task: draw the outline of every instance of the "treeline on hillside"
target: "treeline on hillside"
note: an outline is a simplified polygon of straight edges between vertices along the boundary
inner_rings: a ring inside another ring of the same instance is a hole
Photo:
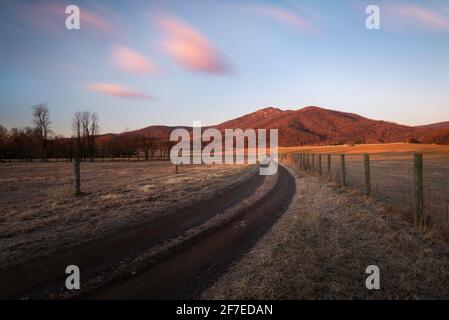
[[[170,142],[134,133],[100,135],[99,118],[97,114],[89,111],[77,112],[73,115],[72,126],[72,137],[66,137],[55,135],[51,129],[51,121],[49,107],[45,104],[39,104],[32,107],[32,126],[21,128],[13,128],[8,130],[0,124],[0,162],[16,160],[21,161],[34,161],[38,159],[43,162],[53,159],[60,159],[71,162],[77,152],[82,161],[92,161],[96,158],[130,158],[142,154],[143,159],[147,160],[154,159],[157,153],[159,157],[168,158],[170,148],[174,144]]]

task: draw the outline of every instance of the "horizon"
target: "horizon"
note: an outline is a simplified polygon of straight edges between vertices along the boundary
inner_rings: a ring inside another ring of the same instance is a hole
[[[313,105],[308,106],[300,107],[296,109],[290,108],[283,108],[275,106],[261,107],[251,112],[237,116],[237,117],[230,119],[223,120],[217,123],[205,125],[202,125],[202,128],[218,126],[226,122],[234,120],[266,109],[271,109],[271,108],[279,110],[282,112],[295,111],[299,111],[308,108],[316,108],[327,111],[331,111],[353,114],[352,112],[347,112],[343,110],[338,110],[319,106]],[[151,124],[147,126],[133,130],[129,131],[136,131],[152,127],[161,127],[178,128],[182,127],[193,128],[193,124],[179,125],[169,125],[157,123],[158,124]],[[376,119],[368,118],[362,114],[356,114],[357,115],[373,121],[382,121],[394,124],[401,125],[409,126],[405,124],[387,120],[385,119]],[[449,122],[449,121],[440,121],[440,122],[421,124],[422,125],[411,126],[409,127],[418,127],[443,123]],[[105,132],[99,135],[115,134],[119,134],[127,132],[125,130],[120,132]]]
[[[367,1],[344,0],[330,4],[326,1],[234,1],[194,0],[187,4],[180,1],[116,3],[99,0],[93,2],[79,1],[81,30],[66,30],[64,8],[71,3],[64,1],[5,1],[0,4],[0,41],[5,44],[0,56],[0,124],[8,128],[29,126],[31,122],[31,107],[37,103],[48,102],[55,133],[69,136],[72,116],[76,111],[89,110],[99,114],[101,133],[117,133],[145,128],[154,124],[170,126],[190,126],[193,121],[200,119],[205,126],[211,126],[255,111],[252,106],[307,106],[314,105],[375,119],[411,126],[427,125],[449,120],[449,93],[446,89],[449,85],[449,4],[439,1],[397,1],[394,5],[384,0],[376,2],[381,11],[381,30],[368,30],[365,25]]]
[[[337,110],[318,106],[312,105],[310,106],[306,106],[295,109],[290,108],[286,109],[274,106],[266,107],[262,107],[255,110],[249,113],[240,115],[235,118],[224,120],[218,123],[205,125],[200,126],[203,128],[212,127],[218,126],[226,122],[234,120],[266,109],[271,109],[271,108],[279,110],[282,112],[294,111],[298,111],[303,110],[307,108],[316,108],[327,111],[354,114],[354,113],[341,110]],[[115,135],[142,130],[147,128],[156,127],[181,128],[193,128],[193,124],[177,125],[169,125],[158,123],[152,124],[139,128],[132,129],[132,130],[126,129],[122,131],[114,132],[100,132],[98,136],[111,135],[109,134]],[[389,123],[408,126],[404,124],[383,119],[374,119],[368,118],[361,114],[355,114],[372,121],[383,121]],[[414,126],[409,127],[419,127],[423,126],[432,125],[449,122],[449,121],[439,121],[441,122],[430,123]],[[58,136],[63,138],[67,138],[71,136],[71,134],[66,135],[60,134],[57,132],[52,132],[54,137]],[[9,130],[13,128],[5,127],[5,128]],[[20,128],[27,127],[25,126]]]

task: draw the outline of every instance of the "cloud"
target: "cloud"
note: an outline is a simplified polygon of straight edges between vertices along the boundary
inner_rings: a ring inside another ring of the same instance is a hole
[[[131,73],[142,74],[149,74],[157,72],[158,67],[143,55],[132,49],[125,46],[120,45],[114,47],[112,51],[112,57],[114,65],[123,70]]]
[[[388,11],[394,21],[403,25],[407,25],[417,27],[423,29],[434,31],[449,31],[449,18],[442,14],[436,10],[431,8],[427,8],[419,5],[405,3],[401,3],[386,6]]]
[[[111,32],[115,29],[114,28],[111,23],[107,20],[101,17],[93,12],[86,9],[82,7],[80,7],[80,18],[81,24],[84,24],[84,23],[91,27],[101,31],[107,32]],[[83,26],[81,25],[81,29]]]
[[[91,91],[98,92],[107,95],[117,97],[127,98],[146,99],[152,99],[153,97],[144,93],[135,90],[119,84],[107,83],[91,83],[86,87]]]
[[[292,13],[292,12],[279,7],[267,5],[257,6],[252,8],[253,11],[259,14],[270,18],[282,23],[293,27],[302,31],[309,32],[316,32],[317,28],[307,19],[297,14]]]
[[[230,65],[226,62],[222,54],[201,34],[192,27],[177,17],[171,16],[163,16],[156,19],[158,25],[162,28],[166,35],[163,45],[164,50],[179,64],[190,71],[217,74],[222,74],[229,73],[231,69]]]
[[[62,32],[66,31],[65,24],[65,20],[68,16],[65,11],[69,3],[64,3],[52,1],[45,1],[47,2],[31,3],[17,3],[15,7],[15,12],[20,20],[24,21],[34,27],[50,32]],[[80,6],[80,12],[81,30],[86,29],[104,32],[107,33],[115,31],[114,27],[107,19],[88,9],[84,6]]]

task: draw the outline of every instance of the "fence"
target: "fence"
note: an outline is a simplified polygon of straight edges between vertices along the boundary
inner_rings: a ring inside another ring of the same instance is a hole
[[[143,155],[138,156],[134,155],[135,156],[127,157],[123,156],[119,157],[96,157],[92,159],[92,161],[88,158],[84,160],[83,158],[81,162],[105,162],[126,161],[130,162],[135,161],[133,162],[144,161],[171,161],[169,155],[159,155],[150,157],[149,156],[147,160]],[[13,158],[9,159],[0,159],[0,163],[42,163],[42,159],[35,158],[33,159],[20,159]],[[73,158],[71,159],[57,158],[47,158],[44,163],[49,163],[72,162]]]
[[[292,153],[288,155],[290,162],[299,169],[318,176],[322,176],[334,181],[341,187],[348,187],[376,200],[382,201],[392,209],[401,213],[418,226],[430,225],[442,227],[449,232],[449,156],[439,155],[405,154],[362,155],[332,154]]]

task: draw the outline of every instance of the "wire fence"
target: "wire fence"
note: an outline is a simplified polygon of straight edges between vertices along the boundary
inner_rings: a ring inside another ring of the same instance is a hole
[[[299,169],[315,175],[322,176],[335,182],[338,186],[355,190],[385,204],[392,210],[399,212],[408,220],[413,222],[417,225],[437,227],[449,235],[449,157],[445,155],[399,154],[368,155],[362,154],[354,155],[298,153],[287,154],[289,161]]]

